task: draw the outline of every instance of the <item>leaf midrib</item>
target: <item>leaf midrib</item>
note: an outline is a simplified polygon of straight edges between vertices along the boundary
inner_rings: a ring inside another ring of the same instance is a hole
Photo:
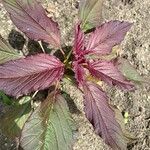
[[[37,75],[43,73],[50,71],[50,70],[54,72],[55,70],[56,72],[59,68],[59,72],[62,67],[61,66],[59,67],[55,68],[57,67],[50,69],[48,68],[39,72],[34,72],[33,74],[33,72],[27,75],[23,76],[16,76],[11,78],[15,79],[27,77],[29,77],[33,75]],[[1,77],[3,78],[0,77],[0,79],[10,79],[10,77],[5,78]]]

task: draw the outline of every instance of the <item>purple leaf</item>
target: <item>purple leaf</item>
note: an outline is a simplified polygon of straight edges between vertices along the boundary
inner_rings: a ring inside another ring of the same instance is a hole
[[[18,97],[24,95],[22,94],[27,94],[34,91],[41,90],[47,88],[62,77],[64,71],[64,67],[62,63],[57,59],[53,56],[51,56],[47,54],[40,54],[38,55],[32,56],[22,59],[14,60],[16,61],[11,61],[0,66],[0,90],[4,91],[6,94]]]
[[[79,85],[83,85],[85,78],[85,72],[83,67],[81,63],[80,65],[78,61],[74,61],[73,64],[73,68],[75,75],[75,77],[77,81],[79,84]]]
[[[81,29],[80,26],[80,24],[77,24],[75,27],[75,36],[73,49],[73,53],[75,58],[73,62],[73,70],[75,73],[75,77],[77,81],[80,84],[78,85],[82,85],[84,81],[84,73],[85,75],[84,69],[82,65],[82,63],[85,63],[84,54],[85,50],[84,52],[84,34]]]
[[[89,63],[89,69],[92,75],[100,79],[105,81],[106,82],[110,85],[116,85],[122,89],[125,90],[132,90],[134,89],[134,85],[130,82],[126,80],[122,74],[120,72],[117,67],[118,66],[115,66],[113,62],[109,62],[105,61],[101,62],[102,61],[97,61]]]
[[[87,45],[86,49],[91,51],[91,53],[105,54],[109,54],[114,46],[115,46],[121,43],[123,40],[127,32],[131,27],[132,24],[127,22],[114,21],[110,21],[110,22],[105,23],[99,27],[90,35],[89,40],[87,44]]]
[[[10,15],[10,17],[14,24],[23,32],[30,38],[38,41],[42,40],[52,45],[53,47],[58,48],[60,47],[60,32],[58,28],[58,24],[56,23],[51,19],[47,17],[44,8],[35,0],[2,0],[4,6]]]
[[[84,33],[81,31],[80,24],[77,24],[75,27],[75,37],[74,41],[73,52],[76,58],[77,60],[79,56],[80,56],[84,49]]]
[[[113,110],[111,108],[108,103],[108,98],[106,95],[99,86],[93,83],[89,82],[84,86],[84,96],[85,112],[86,116],[88,119],[92,124],[94,128],[96,133],[103,138],[103,140],[115,150],[125,150],[126,148],[126,141],[123,135],[123,133],[120,127],[120,126],[115,119],[115,114]]]

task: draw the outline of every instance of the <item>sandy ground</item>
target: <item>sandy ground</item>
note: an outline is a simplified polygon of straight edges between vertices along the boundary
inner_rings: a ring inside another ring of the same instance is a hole
[[[150,9],[150,0],[106,0],[104,4],[103,11],[103,20],[112,20],[116,19],[122,20],[126,20],[134,23],[133,27],[126,37],[122,45],[123,49],[123,55],[130,60],[130,62],[134,65],[141,75],[149,76],[150,72],[150,17],[149,13]],[[138,137],[138,140],[131,145],[127,146],[129,150],[150,150],[150,88],[147,86],[139,86],[135,92],[131,93],[124,93],[118,90],[108,88],[109,95],[113,98],[111,100],[113,104],[117,104],[123,112],[128,112],[130,116],[129,121],[126,127],[129,131]],[[44,6],[49,10],[49,16],[54,16],[59,23],[61,27],[62,31],[62,37],[64,37],[64,41],[67,45],[71,44],[72,40],[72,35],[71,37],[73,23],[76,19],[77,9],[78,4],[76,0],[45,0]],[[87,120],[83,114],[78,115],[73,115],[73,116],[77,123],[79,130],[77,141],[74,146],[74,150],[107,150],[111,148],[104,144],[101,138],[95,135],[92,127]],[[13,26],[1,4],[0,7],[0,34],[7,38]],[[74,100],[78,107],[81,112],[83,112],[83,103],[82,94],[75,88],[70,85],[66,84],[65,89],[69,92],[71,96]],[[0,150],[14,150],[12,143],[8,142],[4,137],[0,136]]]

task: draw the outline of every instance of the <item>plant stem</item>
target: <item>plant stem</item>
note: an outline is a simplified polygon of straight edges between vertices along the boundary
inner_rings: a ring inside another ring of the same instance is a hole
[[[60,48],[60,51],[63,55],[65,58],[65,54],[62,48]]]
[[[44,49],[41,41],[38,42],[43,52],[44,54],[45,52],[45,50]]]
[[[66,65],[72,53],[72,51],[71,49],[67,56],[65,60],[64,61],[64,62]]]
[[[32,99],[36,96],[39,91],[37,91],[32,95]]]

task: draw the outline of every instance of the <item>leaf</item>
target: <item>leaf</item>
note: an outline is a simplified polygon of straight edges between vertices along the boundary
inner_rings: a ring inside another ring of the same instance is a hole
[[[115,150],[126,150],[127,144],[126,138],[124,136],[119,124],[118,123],[115,119],[115,114],[114,112],[109,105],[108,100],[108,98],[102,89],[97,85],[91,82],[87,82],[87,83],[84,87],[84,98],[85,112],[86,116],[88,119],[92,124],[95,130],[96,134],[97,134],[102,137],[105,143],[109,145]]]
[[[143,78],[136,70],[128,61],[129,60],[127,60],[123,58],[121,58],[120,60],[119,58],[118,67],[121,72],[127,79],[137,82],[146,82]]]
[[[25,95],[34,91],[41,90],[47,88],[57,81],[62,77],[64,71],[64,67],[62,63],[57,59],[53,56],[51,56],[47,54],[39,54],[37,55],[28,57],[23,59],[19,59],[14,61],[8,62],[3,65],[0,66],[0,90],[4,91],[6,94],[11,95],[17,97],[21,96],[25,94]]]
[[[113,62],[101,61],[97,61],[89,63],[89,69],[92,75],[106,82],[110,85],[115,85],[119,87],[124,90],[133,90],[134,88],[134,84],[125,79],[123,75],[120,72],[117,67],[118,66],[115,66]]]
[[[21,145],[21,147],[25,150],[33,150],[37,149],[48,150],[70,150],[72,145],[74,132],[76,129],[74,122],[71,117],[69,111],[68,107],[64,98],[60,95],[59,94],[55,95],[55,99],[54,97],[54,93],[51,93],[48,97],[41,105],[41,106],[36,109],[28,120],[28,122],[26,123],[22,132],[22,136],[20,141]]]
[[[87,44],[86,49],[91,51],[91,53],[102,54],[107,54],[111,53],[113,47],[121,43],[123,40],[128,30],[131,28],[132,24],[127,22],[114,21],[110,21],[110,22],[105,23],[99,27],[90,35],[89,40]]]
[[[92,60],[90,59],[95,60],[99,60],[110,61],[114,60],[118,58],[118,55],[120,51],[120,48],[118,46],[114,46],[116,47],[113,47],[112,52],[110,54],[106,55],[102,55],[94,54],[86,55],[86,59]]]
[[[77,24],[75,27],[75,35],[74,42],[73,51],[74,55],[77,60],[81,58],[80,57],[83,52],[84,48],[84,34],[81,29],[80,26],[80,24]]]
[[[0,102],[1,100],[3,104],[8,105],[12,105],[12,102],[13,104],[11,97],[10,99],[7,95],[6,96],[4,92],[0,91]]]
[[[75,36],[73,49],[73,53],[75,58],[73,62],[73,70],[75,74],[75,77],[77,81],[80,85],[82,85],[84,81],[84,69],[82,65],[82,63],[86,62],[85,61],[84,56],[86,54],[84,50],[85,49],[84,44],[84,34],[81,29],[80,26],[80,24],[77,24],[75,28]]]
[[[82,22],[82,25],[83,29],[88,30],[86,29],[91,29],[91,28],[99,25],[101,21],[102,17],[102,6],[103,0],[81,0],[79,4],[79,17]]]
[[[119,124],[122,130],[123,134],[126,139],[126,141],[131,142],[134,140],[136,140],[136,139],[132,134],[127,131],[125,126],[124,119],[121,112],[117,107],[113,106],[111,106],[115,113],[115,116],[116,120]]]
[[[23,54],[19,53],[14,49],[0,36],[0,64],[4,63],[11,60],[15,60],[21,58],[23,58]]]
[[[35,0],[2,0],[4,6],[10,15],[10,17],[14,24],[23,32],[30,38],[35,40],[38,41],[42,40],[50,44],[55,48],[60,48],[60,32],[58,28],[58,24],[56,23],[51,19],[47,17],[44,9],[41,5],[40,3]]]
[[[31,100],[31,97],[24,97],[20,100],[22,101],[26,101],[26,103],[17,105],[12,105],[7,111],[4,116],[1,117],[0,126],[0,128],[3,133],[4,134],[9,137],[13,139],[16,137],[19,137],[21,133],[21,131],[24,125],[31,113],[31,105],[29,100]]]
[[[80,84],[78,85],[83,85],[84,84],[85,76],[85,72],[83,67],[82,64],[81,65],[78,61],[74,61],[73,64],[73,70],[75,74],[75,77],[76,81]]]

